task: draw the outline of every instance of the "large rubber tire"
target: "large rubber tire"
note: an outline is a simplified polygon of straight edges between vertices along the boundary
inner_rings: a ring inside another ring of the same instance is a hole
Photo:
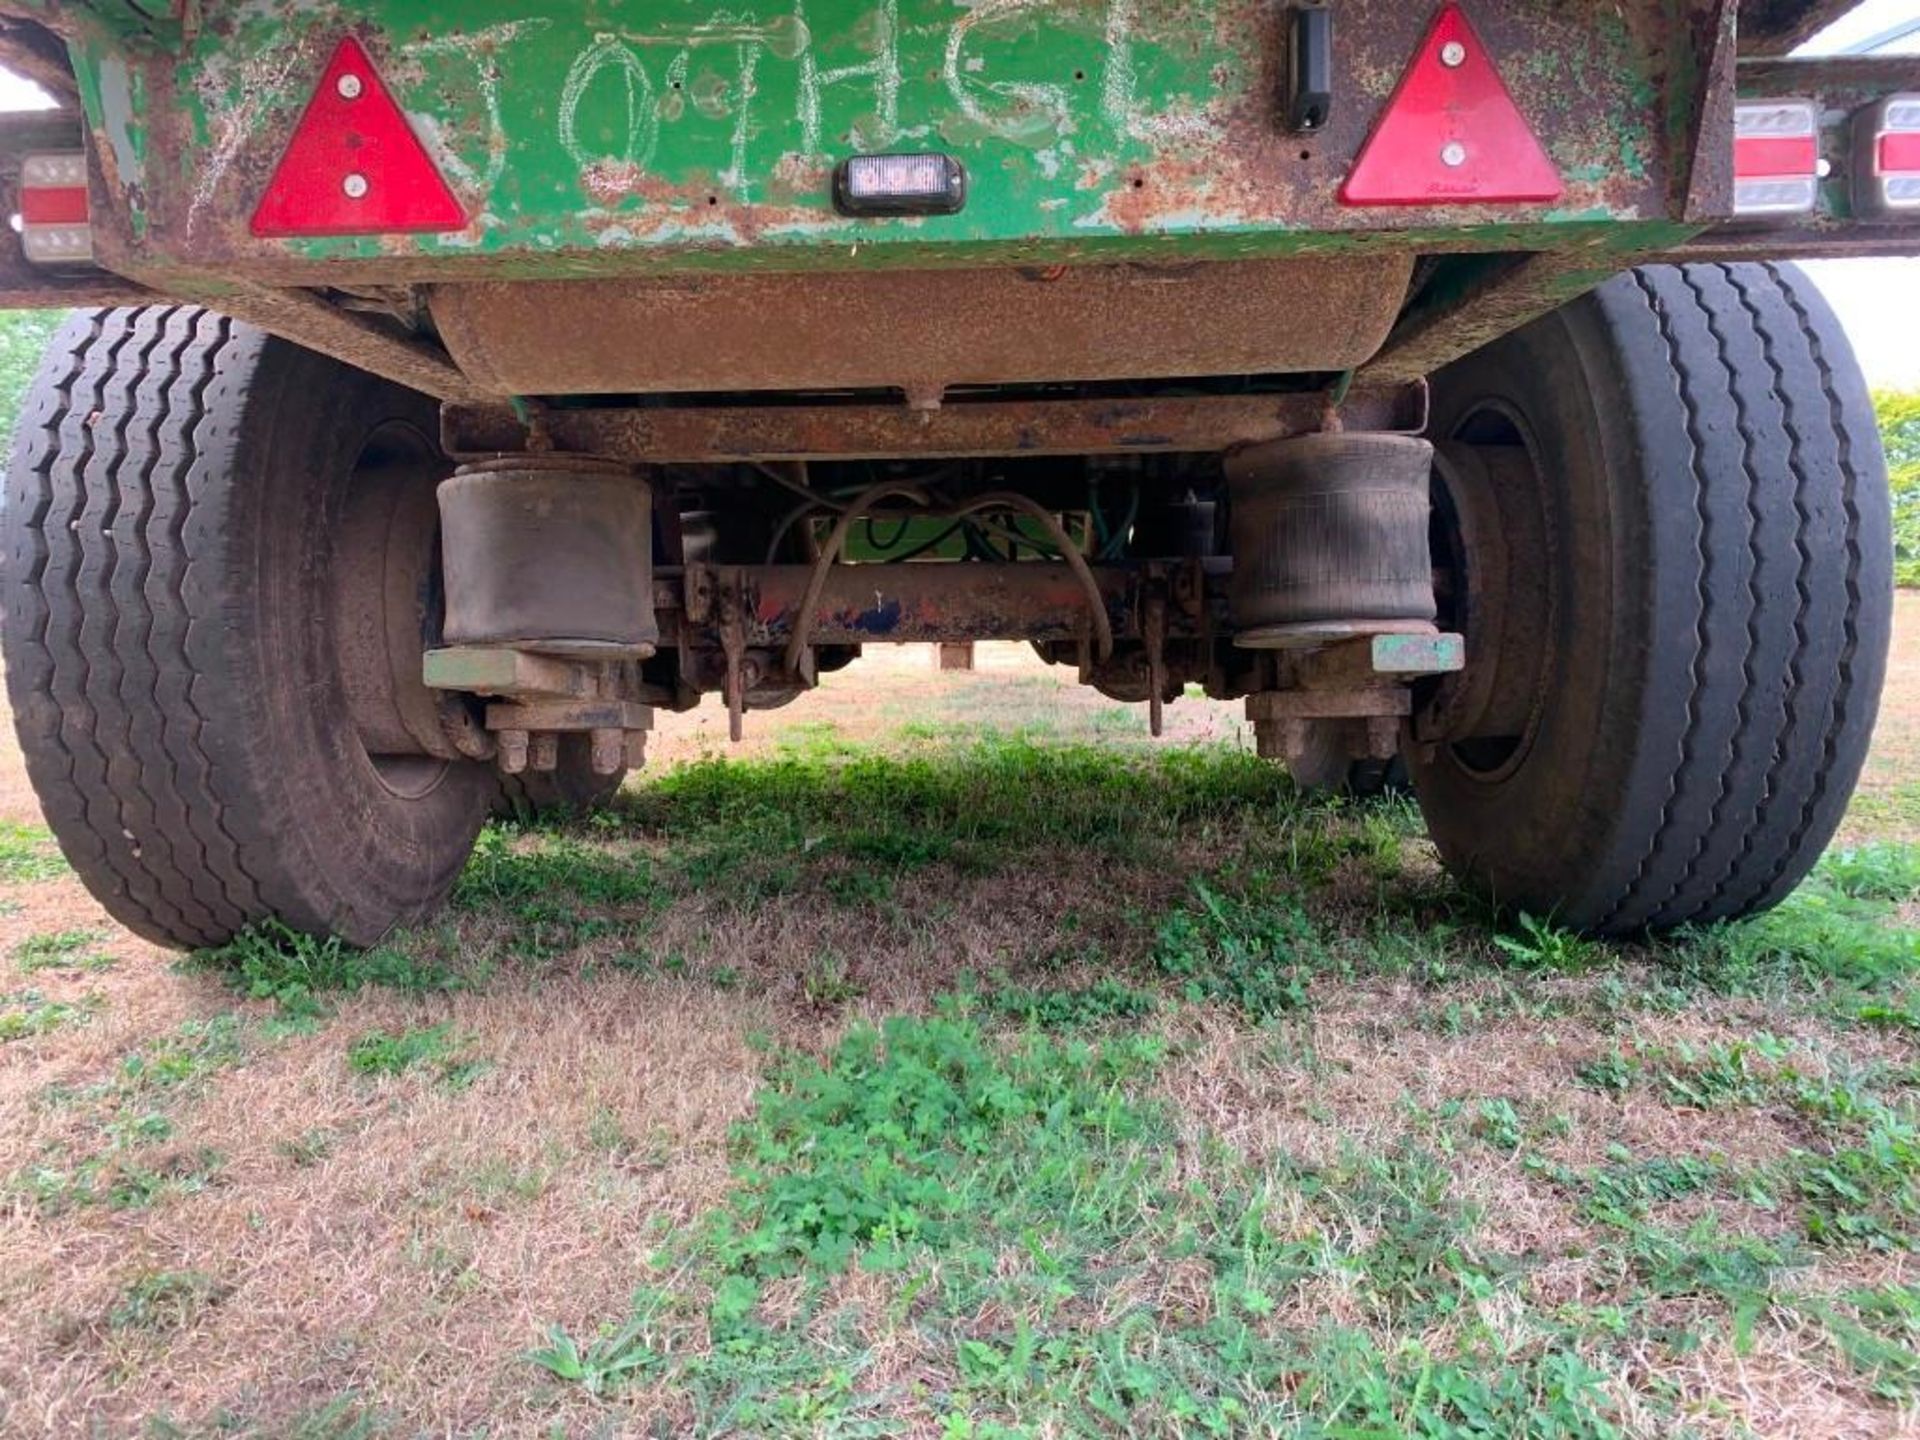
[[[53,340],[22,410],[5,496],[4,650],[9,698],[31,780],[63,852],[113,917],[148,939],[175,946],[214,945],[269,917],[302,931],[368,944],[437,907],[468,856],[493,787],[491,771],[473,763],[369,754],[348,712],[333,591],[334,531],[351,486],[401,471],[428,485],[435,407],[422,397],[199,308],[157,306],[75,313]]]
[[[1457,734],[1413,761],[1413,784],[1445,863],[1503,901],[1599,933],[1626,933],[1746,915],[1783,899],[1818,859],[1844,813],[1871,738],[1891,632],[1891,543],[1886,471],[1868,394],[1840,327],[1812,283],[1792,266],[1705,264],[1630,272],[1434,377],[1434,434],[1491,456],[1524,454],[1532,484],[1499,491],[1503,543],[1515,547],[1502,594],[1482,597],[1508,623],[1500,640],[1468,614],[1468,666],[1533,667],[1525,720],[1493,738]]]

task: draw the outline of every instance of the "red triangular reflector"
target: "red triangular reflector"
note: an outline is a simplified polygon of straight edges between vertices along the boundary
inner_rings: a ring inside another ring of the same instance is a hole
[[[1444,6],[1361,152],[1338,197],[1347,205],[1429,205],[1551,201],[1562,195],[1561,179],[1511,98],[1487,50],[1457,3]]]
[[[459,230],[467,225],[467,216],[357,40],[349,36],[336,49],[251,219],[252,233],[262,237]]]

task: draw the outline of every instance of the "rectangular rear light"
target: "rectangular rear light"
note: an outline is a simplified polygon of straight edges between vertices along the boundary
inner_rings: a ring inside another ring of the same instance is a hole
[[[1863,220],[1906,219],[1920,212],[1920,93],[1891,96],[1863,110],[1855,119],[1853,194],[1855,214]]]
[[[941,215],[959,213],[966,201],[966,174],[958,161],[942,153],[856,155],[842,162],[834,177],[834,197],[840,212],[850,215]]]
[[[1819,141],[1819,112],[1815,103],[1806,99],[1738,103],[1735,112],[1734,165],[1734,214],[1740,217],[1788,216],[1812,213],[1816,205],[1822,166]]]
[[[90,224],[87,163],[83,152],[27,154],[21,161],[18,224],[24,258],[36,264],[83,264],[91,262],[93,255]]]

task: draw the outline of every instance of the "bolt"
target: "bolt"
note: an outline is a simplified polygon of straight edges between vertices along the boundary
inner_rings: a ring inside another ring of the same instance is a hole
[[[355,172],[347,174],[342,183],[343,192],[351,199],[357,200],[365,197],[369,189],[369,183],[364,175]]]
[[[1464,63],[1466,56],[1466,47],[1460,41],[1448,41],[1443,44],[1439,57],[1442,63],[1449,68],[1458,68]]]
[[[1456,168],[1464,164],[1467,158],[1467,152],[1465,146],[1457,141],[1452,141],[1444,145],[1440,153],[1440,157],[1445,165]]]
[[[360,77],[351,73],[344,73],[338,77],[336,85],[337,92],[344,100],[356,100],[363,92],[363,85]]]
[[[531,734],[528,758],[528,764],[536,772],[549,773],[557,769],[559,737],[558,732],[544,731]]]
[[[591,731],[591,768],[596,775],[605,776],[614,774],[625,766],[625,731],[619,728],[596,728]]]
[[[521,773],[527,768],[529,744],[528,732],[517,729],[503,729],[497,733],[497,757],[500,770],[505,774],[511,775]]]

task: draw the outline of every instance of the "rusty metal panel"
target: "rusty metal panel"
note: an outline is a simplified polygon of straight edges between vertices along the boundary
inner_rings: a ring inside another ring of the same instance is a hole
[[[912,411],[899,404],[786,404],[547,409],[538,418],[546,443],[561,452],[603,455],[635,463],[660,464],[752,459],[807,460],[908,457],[934,458],[1214,451],[1317,431],[1333,416],[1346,429],[1416,433],[1426,428],[1426,393],[1423,385],[1353,385],[1336,407],[1322,391],[1260,394],[954,401],[934,411]],[[533,436],[529,426],[505,405],[451,405],[443,409],[443,442],[449,454],[464,457],[524,450]]]
[[[969,640],[1075,640],[1088,632],[1088,594],[1067,563],[1030,562],[1018,564],[905,563],[836,566],[828,575],[808,633],[813,644],[912,643]],[[791,636],[813,569],[807,566],[762,566],[739,570],[750,598],[745,618],[745,643],[754,647],[777,646]],[[1116,637],[1136,637],[1141,633],[1136,601],[1140,576],[1134,567],[1094,566],[1092,571]],[[1195,621],[1177,608],[1168,629],[1170,634],[1197,634]]]
[[[445,285],[433,287],[429,306],[442,339],[460,368],[488,389],[509,393],[585,394],[895,387],[931,402],[952,385],[1345,370],[1374,354],[1400,311],[1412,270],[1409,255],[1382,254],[1355,258],[1309,258],[1166,267],[1124,266],[875,272],[871,274],[689,276],[670,279]]]

